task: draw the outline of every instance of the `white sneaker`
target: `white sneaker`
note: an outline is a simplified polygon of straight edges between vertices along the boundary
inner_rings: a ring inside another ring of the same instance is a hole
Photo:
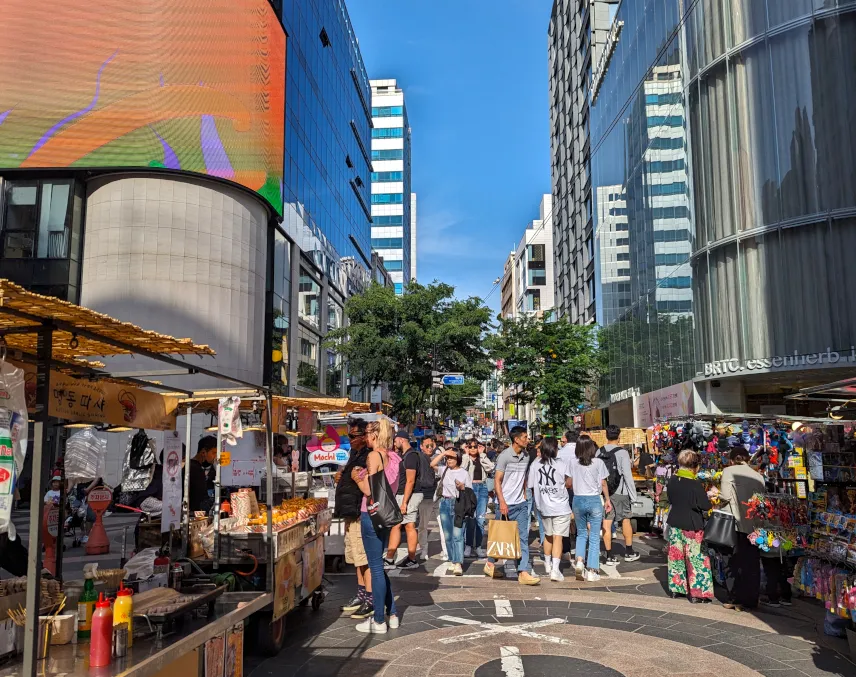
[[[390,630],[398,629],[400,625],[400,618],[396,615],[391,615],[388,619],[388,626]]]
[[[593,570],[588,570],[585,574],[585,582],[596,582],[600,580],[600,576],[599,573]]]
[[[585,580],[585,569],[583,563],[578,560],[575,564],[574,568],[576,576],[576,579],[581,581]]]
[[[477,555],[479,558],[483,558],[487,556],[487,552],[485,548],[477,548]]]
[[[464,558],[468,558],[472,556],[472,547],[470,546],[465,546],[464,553]]]
[[[368,618],[363,622],[356,625],[355,629],[359,632],[367,634],[386,634],[388,630],[386,623],[376,623],[373,618]]]
[[[449,560],[449,557],[447,551],[446,553],[445,551],[441,553],[441,559],[446,562],[450,561]]]
[[[554,582],[561,582],[565,580],[564,575],[559,571],[552,571],[550,574],[550,580]]]

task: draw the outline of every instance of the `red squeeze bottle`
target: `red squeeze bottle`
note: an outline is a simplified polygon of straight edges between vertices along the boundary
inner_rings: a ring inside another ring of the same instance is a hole
[[[105,599],[102,591],[99,597],[92,619],[90,646],[90,667],[104,667],[111,665],[112,654],[113,615],[109,600]]]

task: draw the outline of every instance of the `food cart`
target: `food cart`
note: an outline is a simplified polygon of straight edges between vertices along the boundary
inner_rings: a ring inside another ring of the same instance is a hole
[[[188,606],[155,603],[140,594],[135,627],[142,630],[124,655],[103,668],[90,669],[88,644],[74,642],[40,649],[40,615],[56,609],[59,595],[41,576],[44,560],[61,521],[39,498],[49,471],[48,428],[68,422],[174,431],[179,412],[187,416],[185,468],[191,457],[190,416],[196,406],[211,399],[210,393],[200,394],[137,378],[112,376],[94,357],[136,354],[171,366],[171,373],[198,373],[233,383],[251,402],[262,403],[268,415],[262,425],[267,470],[271,468],[273,430],[277,424],[273,397],[266,389],[205,368],[203,358],[215,354],[209,347],[151,332],[79,306],[28,292],[5,280],[0,280],[0,366],[7,356],[27,369],[25,392],[32,425],[28,443],[33,467],[26,580],[5,599],[0,594],[0,607],[17,601],[28,610],[22,631],[23,655],[0,668],[0,677],[42,674],[149,676],[198,673],[204,664],[206,675],[241,675],[245,627],[253,627],[261,637],[260,648],[278,649],[284,635],[282,617],[293,605],[311,600],[320,587],[323,568],[323,534],[330,516],[319,503],[314,511],[299,510],[282,529],[274,529],[274,507],[266,507],[259,535],[266,551],[266,573],[246,589],[234,592],[222,585],[189,580],[187,588],[174,592],[193,603]],[[183,554],[190,554],[191,538],[186,490],[182,506]],[[230,553],[220,558],[216,548],[208,564],[213,571],[232,566]],[[0,494],[0,517],[10,527],[11,493]],[[221,553],[226,547],[220,538],[219,510],[215,510],[215,532]],[[58,580],[62,571],[62,533],[56,551]],[[205,557],[199,557],[192,570],[201,578]],[[228,550],[242,552],[235,560],[244,563],[244,549],[228,545]],[[159,621],[169,622],[168,636],[156,627]],[[280,408],[293,404],[278,398]],[[198,605],[204,613],[188,611]]]

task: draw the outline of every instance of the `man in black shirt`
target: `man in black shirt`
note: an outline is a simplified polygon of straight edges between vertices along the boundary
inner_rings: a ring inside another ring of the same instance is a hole
[[[206,466],[210,467],[217,459],[217,438],[209,434],[198,441],[197,455],[189,462],[189,484],[188,503],[190,513],[199,512],[209,512],[213,506],[213,501],[209,495],[209,478]]]
[[[356,567],[358,588],[356,596],[340,608],[344,613],[352,613],[352,618],[365,619],[373,614],[373,602],[371,592],[371,577],[368,571],[368,560],[363,546],[360,523],[360,518],[363,493],[354,481],[351,475],[353,468],[366,468],[369,450],[366,444],[366,432],[367,422],[360,417],[348,421],[348,435],[350,442],[350,454],[347,464],[336,476],[336,485],[334,516],[343,518],[345,523],[345,560]]]
[[[418,568],[419,564],[416,559],[416,552],[418,544],[417,524],[420,505],[424,496],[421,487],[417,488],[417,478],[420,465],[419,452],[411,446],[408,432],[402,430],[396,433],[394,440],[394,448],[402,457],[400,468],[396,500],[399,504],[403,517],[402,523],[391,528],[386,558],[384,564],[385,568],[391,569],[396,567],[404,569]],[[408,556],[397,565],[394,558],[402,539],[401,534],[402,526],[405,531]]]

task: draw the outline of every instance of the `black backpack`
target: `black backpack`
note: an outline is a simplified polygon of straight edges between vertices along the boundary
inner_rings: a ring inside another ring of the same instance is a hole
[[[608,474],[606,481],[610,496],[616,492],[621,484],[622,478],[617,462],[616,453],[617,447],[611,450],[607,450],[602,446],[598,451],[597,457],[603,461],[606,467]]]
[[[405,456],[411,452],[417,454],[418,462],[416,480],[414,486],[414,493],[421,493],[434,491],[436,480],[434,471],[426,454],[412,447],[406,452]]]

